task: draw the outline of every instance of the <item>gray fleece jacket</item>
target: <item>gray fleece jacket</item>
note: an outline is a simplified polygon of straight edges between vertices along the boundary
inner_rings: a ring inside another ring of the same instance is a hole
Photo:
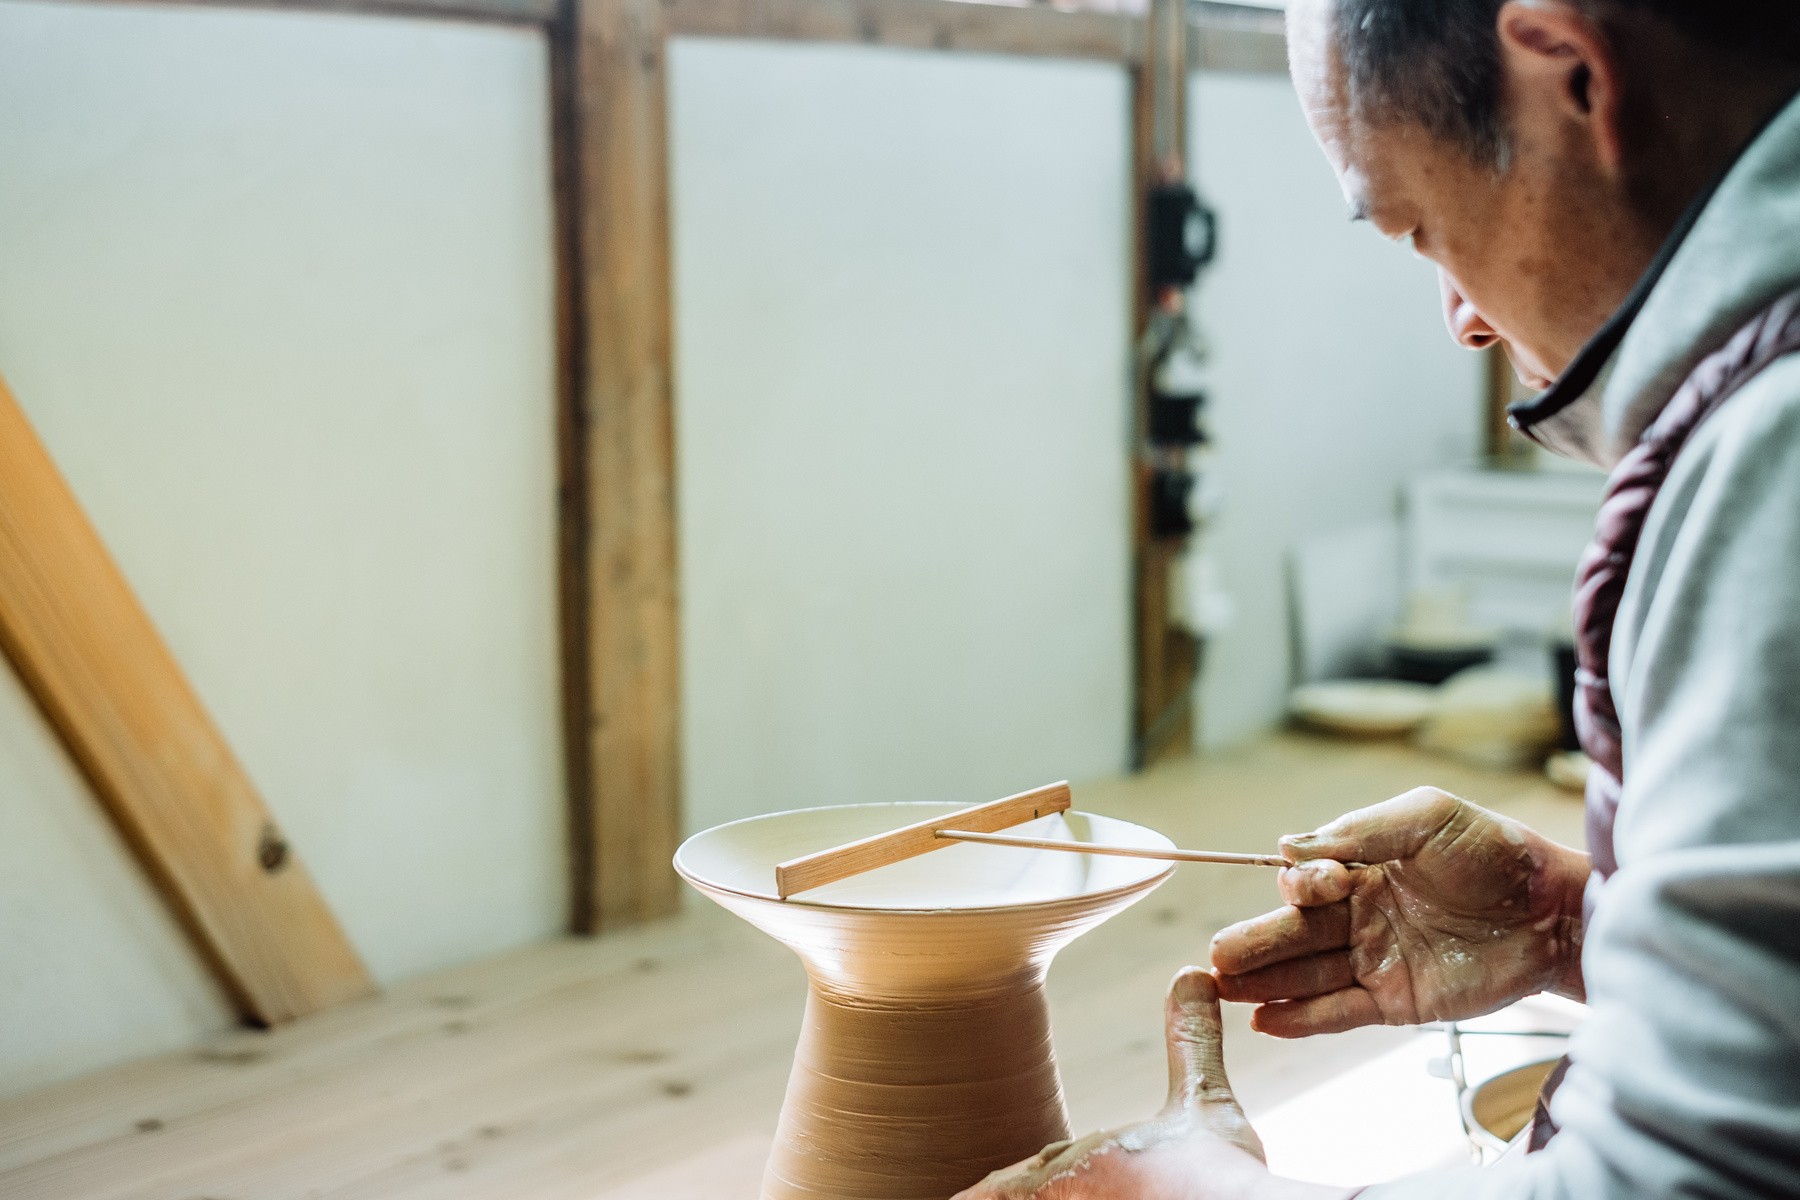
[[[1544,1151],[1490,1168],[1436,1172],[1369,1189],[1367,1200],[1521,1198],[1800,1197],[1800,354],[1777,362],[1724,404],[1683,449],[1648,517],[1615,627],[1609,667],[1624,736],[1624,784],[1615,832],[1619,872],[1592,890],[1582,963],[1592,1013],[1570,1045],[1572,1067],[1551,1108],[1561,1132]],[[1800,285],[1800,99],[1776,116],[1677,235],[1620,316],[1544,399],[1515,411],[1515,420],[1552,448],[1611,470],[1698,363],[1777,297]]]

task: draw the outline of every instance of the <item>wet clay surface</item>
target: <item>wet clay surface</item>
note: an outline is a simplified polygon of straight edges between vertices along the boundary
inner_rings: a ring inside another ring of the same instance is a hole
[[[998,1169],[1069,1135],[1067,1113],[1054,1060],[1041,983],[1031,979],[1001,992],[928,1006],[872,1005],[813,989],[763,1193],[770,1200],[799,1200],[826,1196],[874,1200],[941,1200]]]
[[[1043,982],[1054,954],[1073,939],[1143,896],[1169,876],[1168,865],[981,846],[962,846],[845,881],[799,902],[769,896],[761,878],[777,861],[868,826],[917,820],[919,806],[891,805],[779,815],[699,834],[678,856],[677,867],[698,890],[796,950],[810,977],[805,1018],[762,1194],[765,1200],[940,1200],[1070,1134],[1053,1048]],[[1141,846],[1168,845],[1159,834],[1127,823],[1075,814],[1031,823],[1036,834]]]

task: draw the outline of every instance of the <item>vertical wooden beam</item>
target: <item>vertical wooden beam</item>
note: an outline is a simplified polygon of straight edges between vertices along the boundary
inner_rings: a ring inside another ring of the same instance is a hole
[[[344,933],[168,650],[6,386],[0,380],[0,646],[170,906],[245,1018],[272,1026],[368,993],[373,985]]]
[[[1189,30],[1186,0],[1151,0],[1147,30],[1146,63],[1149,69],[1152,90],[1151,139],[1159,166],[1171,174],[1179,173],[1187,158],[1187,92],[1190,71]]]
[[[1511,432],[1507,418],[1506,410],[1511,401],[1512,384],[1505,354],[1496,346],[1484,352],[1483,404],[1484,452],[1491,461],[1506,458]]]
[[[580,153],[574,0],[563,0],[548,28],[553,224],[555,273],[558,628],[560,641],[560,680],[570,887],[569,926],[579,932],[590,928],[596,862],[592,773],[588,555],[590,546],[585,413],[585,307],[582,287]]]
[[[1512,428],[1507,414],[1508,406],[1530,395],[1520,383],[1504,350],[1497,345],[1484,352],[1484,453],[1493,466],[1516,467],[1529,465],[1536,456],[1536,446]]]
[[[677,584],[673,418],[672,316],[663,6],[656,0],[573,0],[569,74],[572,102],[577,280],[573,284],[574,381],[567,463],[580,521],[577,563],[565,565],[580,575],[572,643],[584,653],[585,678],[569,689],[579,707],[571,718],[575,886],[573,926],[586,933],[669,913],[680,898],[670,862],[680,830]]]
[[[1180,320],[1185,298],[1178,292],[1153,289],[1146,268],[1146,209],[1150,189],[1185,178],[1187,85],[1189,68],[1188,25],[1184,0],[1153,0],[1146,24],[1146,52],[1133,80],[1134,322],[1139,349],[1134,398],[1136,430],[1133,479],[1136,488],[1133,764],[1141,768],[1166,754],[1185,752],[1193,737],[1193,689],[1198,667],[1199,646],[1193,636],[1176,622],[1169,606],[1173,573],[1178,569],[1184,547],[1181,539],[1154,536],[1149,514],[1149,495],[1159,457],[1148,436],[1154,379],[1147,352],[1170,322]]]
[[[1155,463],[1147,451],[1150,410],[1150,322],[1153,306],[1147,263],[1147,195],[1156,182],[1154,87],[1150,65],[1142,62],[1131,70],[1130,108],[1132,153],[1130,191],[1132,208],[1131,249],[1132,291],[1130,342],[1134,357],[1132,396],[1133,439],[1129,478],[1132,491],[1133,535],[1132,582],[1133,604],[1133,694],[1131,763],[1134,770],[1146,764],[1146,733],[1157,716],[1162,687],[1162,659],[1159,640],[1153,634],[1165,621],[1157,581],[1161,574],[1156,562],[1157,546],[1152,536],[1151,500]]]

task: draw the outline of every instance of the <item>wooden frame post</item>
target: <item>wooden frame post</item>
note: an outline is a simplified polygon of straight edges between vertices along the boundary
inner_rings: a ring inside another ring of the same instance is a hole
[[[1204,644],[1178,622],[1170,609],[1171,582],[1184,554],[1184,538],[1153,536],[1147,511],[1157,455],[1147,436],[1154,380],[1141,355],[1173,322],[1182,320],[1186,298],[1177,292],[1156,292],[1145,274],[1145,200],[1152,187],[1188,177],[1188,91],[1191,72],[1198,69],[1258,73],[1286,73],[1285,35],[1281,13],[1249,12],[1227,5],[1201,5],[1195,19],[1184,0],[1151,0],[1145,49],[1134,79],[1135,300],[1134,332],[1141,333],[1139,370],[1134,373],[1137,439],[1133,478],[1135,493],[1133,766],[1142,768],[1192,745],[1196,717],[1194,692],[1204,655]]]
[[[1484,452],[1491,465],[1504,468],[1528,467],[1535,458],[1536,446],[1512,427],[1507,411],[1512,404],[1528,398],[1530,394],[1519,381],[1505,350],[1498,345],[1484,351]]]
[[[672,912],[680,899],[671,861],[680,833],[678,633],[670,238],[666,116],[666,41],[661,0],[574,0],[571,69],[575,196],[575,339],[570,483],[578,493],[567,513],[578,523],[578,561],[564,563],[583,601],[570,641],[582,649],[581,711],[571,716],[571,824],[574,834],[574,929],[588,933]]]
[[[1135,509],[1133,767],[1148,766],[1170,751],[1185,751],[1193,735],[1193,690],[1199,669],[1199,642],[1169,611],[1173,577],[1183,557],[1185,538],[1156,536],[1149,514],[1150,495],[1160,458],[1149,437],[1155,380],[1153,344],[1163,340],[1169,327],[1186,319],[1182,292],[1153,286],[1147,271],[1147,207],[1152,188],[1182,181],[1186,176],[1187,98],[1190,65],[1189,32],[1185,0],[1151,0],[1145,58],[1135,74],[1133,112],[1134,286],[1137,369],[1133,372],[1136,440],[1134,463]]]

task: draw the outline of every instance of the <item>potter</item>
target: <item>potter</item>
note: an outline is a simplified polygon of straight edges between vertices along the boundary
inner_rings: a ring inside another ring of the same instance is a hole
[[[1367,1200],[1800,1196],[1800,605],[1800,7],[1787,0],[1290,0],[1289,62],[1306,115],[1355,219],[1436,264],[1450,333],[1471,350],[1500,346],[1541,397],[1512,409],[1514,426],[1548,449],[1610,473],[1595,540],[1577,577],[1578,726],[1589,757],[1588,854],[1560,846],[1457,798],[1425,787],[1284,842],[1283,909],[1224,930],[1210,947],[1218,994],[1255,1005],[1255,1027],[1282,1037],[1481,1014],[1541,990],[1587,999],[1591,1012],[1544,1097],[1525,1152],[1496,1166],[1429,1173],[1360,1190]],[[963,1200],[1267,1200],[1359,1194],[1277,1179],[1261,1163],[1223,1079],[1205,1072],[1196,1107],[1041,1152],[963,1194]],[[1191,979],[1177,984],[1171,1034],[1216,1036],[1209,993]]]

